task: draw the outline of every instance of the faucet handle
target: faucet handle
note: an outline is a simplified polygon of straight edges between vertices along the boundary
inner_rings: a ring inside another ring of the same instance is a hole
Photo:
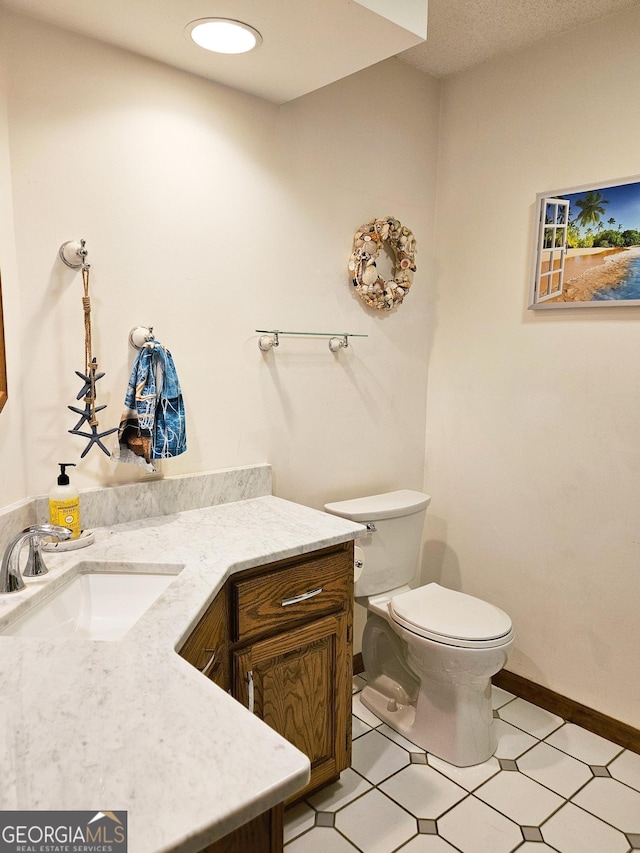
[[[23,534],[33,534],[37,536],[52,536],[59,540],[67,540],[73,535],[73,531],[70,528],[54,524],[45,523],[29,526],[23,530]]]

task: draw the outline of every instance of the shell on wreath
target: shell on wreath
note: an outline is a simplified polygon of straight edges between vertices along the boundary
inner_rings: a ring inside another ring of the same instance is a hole
[[[378,273],[374,262],[372,264],[366,267],[362,274],[361,278],[363,283],[367,285],[370,285],[375,283],[378,277]]]

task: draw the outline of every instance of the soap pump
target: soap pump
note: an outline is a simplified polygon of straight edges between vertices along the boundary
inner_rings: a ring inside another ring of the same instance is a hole
[[[77,539],[81,534],[80,519],[79,492],[75,486],[71,485],[69,477],[66,473],[66,468],[75,467],[75,463],[58,463],[60,468],[60,474],[57,479],[57,484],[49,491],[49,513],[51,523],[70,528],[72,532],[72,539]]]

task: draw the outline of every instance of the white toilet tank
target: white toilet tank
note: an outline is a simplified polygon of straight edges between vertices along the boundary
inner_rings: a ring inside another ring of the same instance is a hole
[[[374,525],[376,529],[357,540],[357,545],[362,549],[364,565],[360,576],[355,585],[355,596],[359,598],[379,594],[402,586],[413,580],[416,573],[425,516],[431,497],[425,493],[409,490],[401,490],[392,492],[326,504],[325,511],[362,524]]]

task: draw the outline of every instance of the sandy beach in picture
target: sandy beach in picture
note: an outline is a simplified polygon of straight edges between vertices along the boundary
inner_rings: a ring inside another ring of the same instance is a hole
[[[584,302],[592,300],[597,291],[617,287],[627,280],[632,262],[637,262],[640,258],[640,246],[626,248],[604,249],[568,249],[564,269],[564,285],[562,295],[557,297],[552,301],[563,302]]]

